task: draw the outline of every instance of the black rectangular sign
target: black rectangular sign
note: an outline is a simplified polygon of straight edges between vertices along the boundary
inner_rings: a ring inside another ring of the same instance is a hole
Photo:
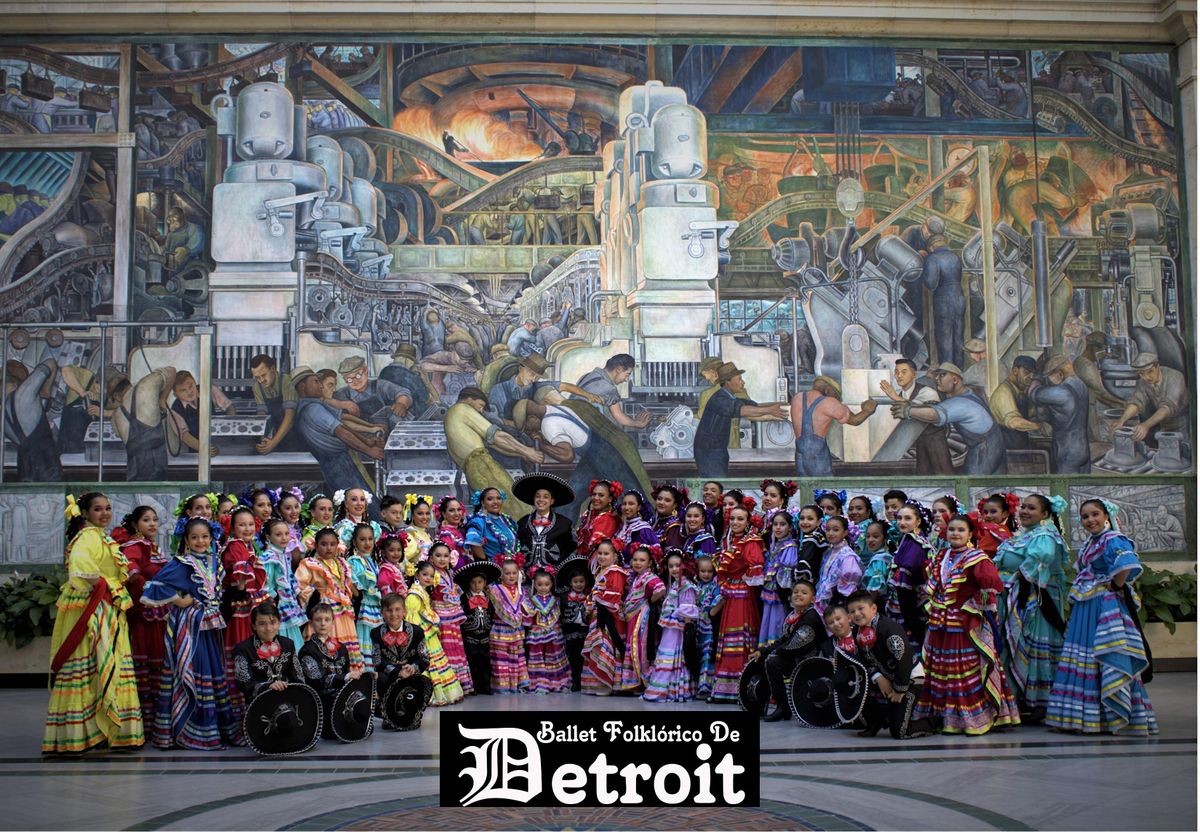
[[[739,710],[720,713],[678,711],[674,713],[618,712],[554,713],[440,713],[441,805],[445,807],[482,806],[588,807],[613,806],[757,807],[759,803],[759,720]]]

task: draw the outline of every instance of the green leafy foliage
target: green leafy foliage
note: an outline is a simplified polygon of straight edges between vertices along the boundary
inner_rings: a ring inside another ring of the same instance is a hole
[[[17,575],[11,580],[0,585],[0,639],[18,649],[30,644],[36,637],[51,635],[57,611],[56,604],[67,577],[66,570],[60,566],[49,572],[25,576]]]
[[[1197,576],[1195,568],[1189,573],[1181,573],[1145,568],[1134,585],[1141,600],[1139,616],[1143,624],[1149,622],[1162,622],[1173,636],[1178,621],[1197,621]]]

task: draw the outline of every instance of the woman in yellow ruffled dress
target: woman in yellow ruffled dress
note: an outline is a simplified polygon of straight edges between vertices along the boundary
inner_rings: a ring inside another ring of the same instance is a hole
[[[454,704],[463,700],[464,696],[463,688],[440,643],[439,630],[440,619],[432,604],[430,593],[438,578],[433,563],[423,560],[416,568],[416,580],[411,583],[405,600],[406,610],[406,621],[421,628],[429,655],[429,666],[425,673],[433,683],[433,692],[430,704],[436,706]]]
[[[143,725],[133,666],[126,612],[133,603],[124,583],[128,580],[128,562],[115,541],[106,533],[113,511],[107,496],[91,491],[77,500],[69,495],[66,512],[69,544],[66,553],[69,576],[58,601],[51,647],[52,686],[42,747],[44,753],[80,753],[95,747],[130,748],[144,744]]]

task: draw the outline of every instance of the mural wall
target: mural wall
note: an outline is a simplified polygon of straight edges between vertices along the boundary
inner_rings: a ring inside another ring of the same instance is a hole
[[[130,107],[136,163],[130,204],[120,203],[115,150],[29,149],[0,151],[0,322],[7,323],[4,481],[91,480],[102,456],[106,479],[158,481],[195,478],[198,452],[209,449],[214,477],[228,482],[324,480],[328,486],[479,488],[539,465],[583,483],[600,472],[633,481],[701,477],[946,476],[1188,474],[1193,468],[1191,293],[1180,254],[1189,242],[1180,209],[1176,126],[1168,54],[835,46],[507,43],[146,43],[137,44],[132,95],[121,101],[116,58],[0,44],[0,135],[96,135],[115,131],[121,107]],[[113,282],[120,212],[130,215],[130,277]],[[139,326],[125,330],[82,326],[111,316],[116,308]],[[202,354],[195,324],[214,323],[213,350]],[[211,404],[209,436],[202,429],[200,400]]]

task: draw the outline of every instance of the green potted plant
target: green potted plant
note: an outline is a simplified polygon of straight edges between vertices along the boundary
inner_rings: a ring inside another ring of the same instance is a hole
[[[56,604],[63,584],[68,577],[64,568],[58,567],[50,571],[31,575],[14,574],[11,579],[0,585],[0,673],[40,673],[47,669],[49,642],[57,612]],[[42,649],[36,649],[40,643]]]
[[[1183,573],[1145,568],[1134,585],[1141,600],[1139,615],[1152,650],[1156,659],[1188,659],[1196,657],[1197,581],[1196,570],[1194,566],[1191,571]]]

